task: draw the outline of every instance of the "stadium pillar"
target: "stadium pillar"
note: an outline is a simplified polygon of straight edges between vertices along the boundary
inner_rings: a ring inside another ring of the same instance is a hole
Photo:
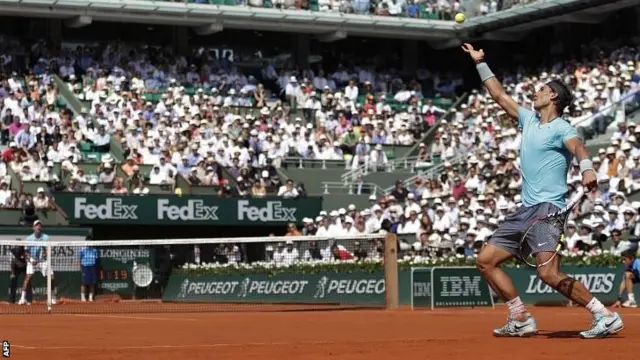
[[[386,310],[394,310],[398,308],[399,302],[399,291],[397,257],[397,246],[398,240],[395,234],[390,233],[385,237],[384,252],[384,272],[385,282],[386,304]]]
[[[416,73],[418,69],[419,57],[419,45],[418,41],[414,40],[402,40],[402,59],[403,71],[407,73]]]
[[[303,69],[309,68],[310,44],[310,38],[308,34],[294,34],[293,37],[294,62],[297,66]]]
[[[55,49],[59,49],[61,44],[62,30],[63,23],[62,20],[54,19],[50,19],[47,24],[48,30],[47,39],[51,47]]]

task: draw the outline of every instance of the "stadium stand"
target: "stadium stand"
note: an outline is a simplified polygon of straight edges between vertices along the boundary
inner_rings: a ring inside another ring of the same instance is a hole
[[[380,168],[387,168],[387,161],[403,156],[434,126],[439,114],[445,113],[451,101],[438,96],[433,100],[424,98],[420,83],[406,80],[392,73],[374,73],[368,68],[341,68],[328,76],[321,72],[306,71],[299,84],[295,74],[282,70],[279,76],[270,65],[263,69],[263,80],[272,85],[265,87],[252,76],[246,77],[234,67],[214,59],[207,59],[219,71],[189,66],[184,58],[175,57],[176,67],[169,75],[162,73],[144,59],[157,55],[124,48],[106,48],[100,57],[117,56],[137,65],[129,69],[113,68],[111,72],[95,70],[90,63],[85,66],[86,74],[81,81],[75,74],[61,73],[67,82],[68,90],[60,83],[64,94],[75,107],[80,127],[87,138],[102,136],[102,150],[110,149],[112,155],[101,162],[123,161],[126,157],[147,179],[161,157],[176,167],[160,166],[160,173],[166,178],[153,177],[166,192],[185,184],[198,193],[223,192],[245,194],[257,183],[271,194],[277,194],[279,186],[291,177],[304,184],[306,171],[296,174],[297,168],[333,168],[342,175],[346,166],[355,170],[370,167],[368,152],[385,154],[374,159]],[[321,182],[325,174],[317,179],[309,171],[311,181],[302,192],[316,194],[322,191]],[[82,152],[84,156],[101,161],[94,146]],[[454,82],[438,88],[445,94],[450,94]],[[94,49],[85,49],[72,55],[79,56]],[[360,128],[366,129],[366,136],[360,139]],[[107,134],[114,135],[107,146]],[[196,55],[195,62],[203,60]]]
[[[193,0],[192,3],[217,5],[246,6],[261,8],[271,8],[293,10],[303,10],[336,13],[401,17],[431,20],[442,20],[449,21],[453,20],[456,13],[462,12],[474,16],[481,16],[523,5],[534,1],[527,0],[507,1],[485,1],[477,3],[468,3],[457,1],[393,1],[347,0],[343,1],[321,0],[298,1],[290,0],[277,0],[273,1],[253,0],[248,1],[242,0]]]
[[[5,89],[2,116],[5,126],[2,139],[9,148],[3,152],[3,207],[22,210],[19,221],[24,222],[27,207],[42,213],[55,208],[49,197],[57,191],[143,195],[170,193],[299,197],[317,193],[335,194],[339,202],[325,201],[326,210],[315,219],[305,218],[302,233],[328,235],[368,234],[379,230],[384,219],[392,220],[391,230],[403,235],[402,250],[439,247],[469,255],[518,204],[520,179],[518,173],[519,132],[484,91],[474,90],[455,104],[443,98],[424,99],[419,84],[397,77],[391,88],[366,69],[343,69],[333,74],[309,73],[299,79],[294,73],[265,68],[262,74],[277,87],[266,89],[255,77],[243,75],[231,62],[218,70],[192,67],[184,57],[166,55],[175,68],[165,72],[149,60],[157,55],[123,47],[107,47],[99,53],[88,47],[61,54],[68,62],[51,75],[41,60],[31,71],[41,77],[11,75],[4,78]],[[633,120],[638,115],[640,79],[637,48],[626,46],[583,62],[535,73],[505,75],[506,88],[523,106],[530,104],[529,91],[557,75],[573,85],[576,96],[567,117],[586,138],[608,138],[593,162],[601,165],[602,194],[584,203],[576,214],[584,235],[572,237],[575,249],[595,244],[589,228],[609,236],[614,229],[625,230],[625,238],[638,236],[634,225],[600,218],[605,214],[637,212],[640,203],[626,200],[637,192],[636,152],[640,153]],[[96,58],[118,57],[131,66],[123,68],[91,61]],[[575,183],[573,171],[568,180]]]

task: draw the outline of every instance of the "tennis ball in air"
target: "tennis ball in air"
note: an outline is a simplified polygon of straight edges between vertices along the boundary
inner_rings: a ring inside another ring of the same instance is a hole
[[[466,20],[465,15],[463,13],[459,13],[455,15],[455,19],[456,23],[461,24]]]

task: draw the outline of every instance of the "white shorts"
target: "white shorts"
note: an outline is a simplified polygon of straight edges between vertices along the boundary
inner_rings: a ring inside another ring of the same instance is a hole
[[[48,261],[38,262],[38,263],[34,265],[30,260],[27,264],[26,269],[26,275],[31,275],[38,271],[39,272],[45,277],[47,276]],[[53,269],[51,269],[51,272],[53,276]]]

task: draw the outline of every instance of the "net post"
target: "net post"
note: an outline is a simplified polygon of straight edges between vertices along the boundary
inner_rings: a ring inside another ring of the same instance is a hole
[[[398,308],[399,302],[398,268],[397,265],[397,238],[395,234],[390,233],[385,236],[384,253],[384,264],[383,262],[384,270],[385,285],[386,307],[387,310],[394,310]]]
[[[51,244],[47,244],[46,249],[46,257],[45,261],[47,264],[46,268],[47,268],[46,280],[47,282],[47,308],[50,313],[52,306],[52,269],[53,263],[52,252],[52,248]]]

